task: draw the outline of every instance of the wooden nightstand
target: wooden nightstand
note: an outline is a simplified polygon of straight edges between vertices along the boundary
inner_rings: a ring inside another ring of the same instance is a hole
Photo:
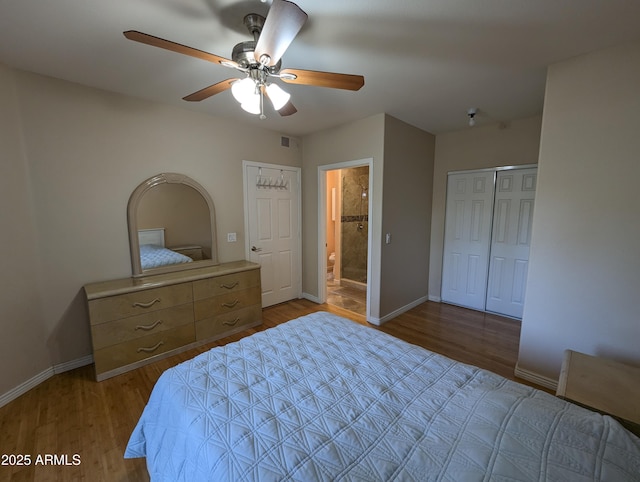
[[[636,434],[640,436],[640,368],[631,366],[607,359],[584,354],[566,349],[556,395],[564,399],[593,410],[613,416],[626,428]]]

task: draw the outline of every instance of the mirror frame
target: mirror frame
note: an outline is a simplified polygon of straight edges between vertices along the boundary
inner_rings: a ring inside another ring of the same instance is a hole
[[[129,199],[127,209],[127,218],[129,234],[130,252],[133,277],[137,277],[191,269],[219,264],[217,252],[217,243],[215,219],[215,210],[212,198],[204,187],[186,175],[175,173],[161,173],[150,178],[143,182],[134,190]],[[147,192],[156,186],[165,183],[186,185],[196,190],[205,200],[209,209],[211,232],[211,259],[193,262],[143,270],[141,265],[138,232],[138,221],[137,212],[140,201]]]

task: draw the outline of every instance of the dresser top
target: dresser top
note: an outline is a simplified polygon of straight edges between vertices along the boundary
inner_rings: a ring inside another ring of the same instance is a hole
[[[86,284],[84,288],[88,300],[96,299],[153,288],[188,282],[240,272],[258,269],[261,265],[245,260],[217,264],[216,265],[142,277],[134,278],[133,277]]]
[[[556,395],[577,403],[620,418],[633,423],[640,431],[640,368],[605,358],[592,356],[566,349]]]

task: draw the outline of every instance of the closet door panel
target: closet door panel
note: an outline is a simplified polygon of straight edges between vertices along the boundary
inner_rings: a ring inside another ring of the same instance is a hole
[[[491,224],[494,188],[494,172],[451,173],[448,178],[445,230],[445,241],[441,299],[446,302],[477,309],[484,310],[486,297],[486,280],[488,267],[491,232]]]
[[[522,317],[529,259],[529,252],[536,180],[536,168],[501,171],[497,172],[489,271],[486,310],[518,318]]]

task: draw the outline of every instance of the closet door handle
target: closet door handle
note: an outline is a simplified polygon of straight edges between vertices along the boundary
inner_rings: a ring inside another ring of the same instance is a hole
[[[262,248],[257,248],[256,246],[252,246],[251,250],[254,252],[258,252],[262,251]]]
[[[234,283],[230,284],[221,284],[220,286],[221,288],[232,289],[237,286],[239,285],[239,281],[235,281]]]
[[[137,325],[134,330],[140,330],[149,331],[153,329],[164,321],[160,320],[162,319],[158,319],[156,322],[150,325]]]
[[[139,353],[142,352],[149,353],[153,352],[165,343],[163,341],[159,341],[155,346],[151,347],[141,347],[137,349],[138,354]]]
[[[150,307],[156,303],[161,301],[160,298],[156,298],[149,302],[134,302],[132,306],[135,307],[145,308],[149,308]]]
[[[236,306],[239,302],[239,300],[237,299],[232,302],[224,303],[221,304],[221,306],[228,308],[232,308]]]

